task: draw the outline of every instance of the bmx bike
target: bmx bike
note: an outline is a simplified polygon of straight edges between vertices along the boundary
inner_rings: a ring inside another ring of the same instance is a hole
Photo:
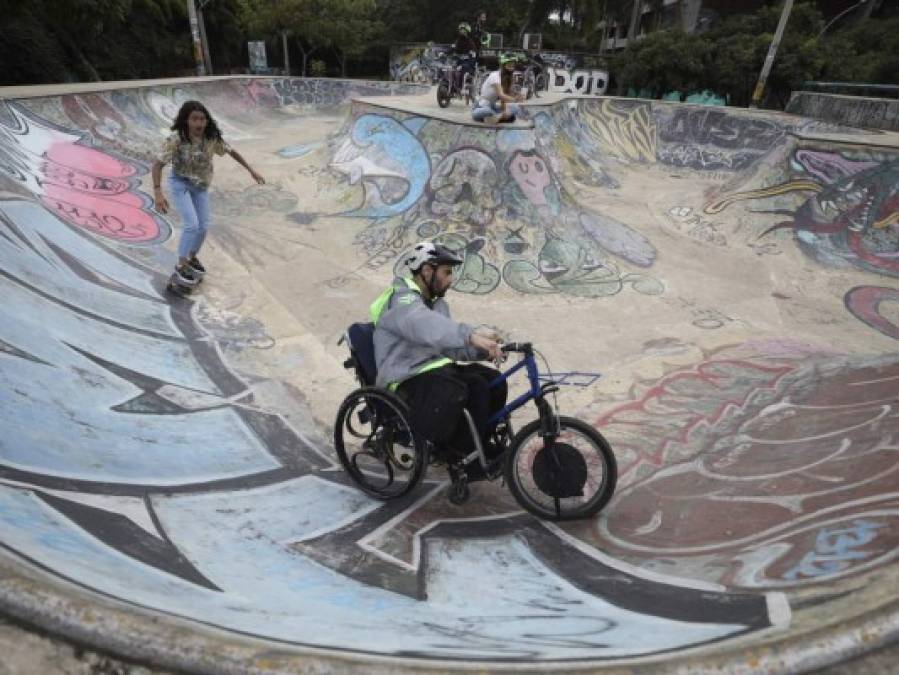
[[[527,372],[528,389],[489,418],[489,440],[499,452],[489,460],[470,414],[463,408],[463,417],[470,430],[475,449],[466,456],[450,462],[414,430],[405,401],[395,392],[374,385],[376,375],[372,342],[373,324],[354,323],[345,336],[351,353],[344,366],[355,371],[361,387],[351,392],[340,405],[334,426],[334,444],[340,462],[354,483],[368,495],[383,500],[397,499],[411,492],[421,483],[429,465],[445,464],[451,480],[449,500],[459,505],[470,496],[469,474],[492,482],[503,476],[513,497],[524,509],[541,518],[557,521],[591,517],[600,511],[613,496],[617,478],[616,459],[609,444],[598,431],[581,420],[559,414],[548,396],[559,389],[555,381],[542,382],[533,346],[528,342],[504,344],[504,353],[519,353],[521,358],[489,384],[495,388],[523,368]],[[514,433],[510,415],[533,400],[538,417]]]
[[[475,77],[472,72],[477,73],[477,63],[473,63],[473,69],[464,68],[460,61],[455,61],[441,67],[437,85],[436,94],[438,105],[442,108],[447,108],[454,97],[461,100],[467,105],[471,105],[478,90],[475,86]]]
[[[540,92],[546,92],[548,88],[548,82],[546,72],[541,61],[534,57],[521,59],[519,62],[520,66],[513,74],[511,92],[514,97],[524,93],[524,98],[528,100],[534,97],[540,98]]]

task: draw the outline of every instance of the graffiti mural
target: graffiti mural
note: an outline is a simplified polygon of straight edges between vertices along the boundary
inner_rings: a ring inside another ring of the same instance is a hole
[[[437,239],[461,252],[466,262],[455,282],[456,291],[488,294],[502,281],[519,292],[533,294],[560,293],[588,297],[608,297],[627,289],[654,296],[664,291],[661,282],[641,270],[651,267],[656,255],[653,245],[635,229],[607,215],[580,206],[569,193],[533,133],[512,129],[487,136],[438,120],[364,112],[352,120],[351,131],[334,153],[329,166],[346,177],[348,184],[361,186],[360,206],[337,215],[370,219],[370,224],[355,237],[367,259],[364,266],[370,269],[398,260],[403,252],[419,238]],[[497,229],[514,230],[515,243],[492,236]]]
[[[891,288],[871,286],[859,286],[848,291],[844,297],[844,301],[847,308],[856,318],[888,337],[899,339],[899,319],[894,321],[889,319],[886,312],[881,312],[881,303],[893,303],[895,309],[899,309],[899,288]],[[893,311],[893,316],[897,316],[897,312]]]
[[[547,68],[548,91],[555,93],[569,93],[580,95],[602,96],[607,92],[609,77],[608,70],[590,70],[580,69],[570,70],[552,68]]]
[[[606,100],[583,106],[584,120],[588,129],[599,146],[609,154],[626,161],[643,163],[655,161],[658,139],[651,106],[643,102]]]
[[[675,166],[707,171],[718,170],[741,170],[747,168],[782,141],[787,133],[784,125],[756,117],[738,115],[725,111],[684,107],[655,107],[655,113],[659,144],[657,150],[658,161]]]
[[[700,241],[710,244],[723,247],[727,245],[727,239],[713,223],[703,218],[689,206],[679,206],[670,208],[667,214],[669,221],[678,231],[683,230],[689,236]]]
[[[368,96],[414,94],[424,93],[425,89],[415,86],[385,82],[357,82],[350,80],[333,80],[317,78],[279,78],[272,81],[280,105],[300,104],[324,108],[348,103],[351,96]]]
[[[391,91],[387,87],[252,79],[193,87],[111,92],[3,105],[0,246],[4,310],[0,319],[0,526],[3,554],[120,602],[241,635],[340,653],[362,617],[382,617],[354,639],[353,652],[398,658],[535,663],[626,658],[709,644],[789,624],[789,608],[780,592],[743,590],[640,570],[521,512],[505,490],[487,491],[456,511],[447,503],[443,473],[431,474],[418,494],[389,505],[366,498],[336,468],[332,452],[268,404],[261,390],[272,383],[240,373],[226,359],[279,348],[276,332],[257,319],[198,300],[170,304],[163,294],[164,277],[144,263],[170,233],[139,191],[148,161],[183,96],[204,99],[236,135],[251,138],[270,109],[299,103],[328,108],[358,93]],[[456,288],[466,293],[490,293],[502,284],[529,293],[604,298],[623,290],[661,294],[662,283],[649,274],[657,251],[637,228],[579,203],[559,175],[558,163],[532,133],[510,128],[490,135],[401,113],[381,114],[359,107],[340,136],[320,142],[331,162],[299,177],[339,181],[352,197],[332,215],[359,226],[355,238],[367,269],[390,268],[414,240],[438,239],[464,254]],[[214,206],[225,220],[274,215],[297,228],[327,214],[295,213],[303,197],[275,182],[260,190],[217,189]],[[832,526],[813,549],[822,557],[835,547],[848,556],[875,544],[879,523],[864,518],[865,528],[850,536]],[[313,153],[288,140],[273,161],[301,163]],[[585,391],[599,373],[564,371],[563,383]],[[145,245],[138,260],[122,255],[122,242]],[[243,260],[224,227],[216,232],[230,253]]]
[[[893,562],[899,551],[899,503],[895,491],[897,467],[894,456],[899,443],[899,417],[896,413],[899,361],[893,358],[860,358],[825,356],[799,348],[791,354],[782,344],[768,351],[781,356],[762,358],[720,354],[688,370],[675,372],[648,387],[638,399],[605,414],[596,422],[616,449],[624,487],[616,496],[616,507],[602,516],[598,536],[614,545],[615,555],[653,556],[670,572],[746,588],[787,588],[831,580]],[[579,535],[594,540],[585,528],[575,528]]]
[[[163,300],[161,276],[112,252],[37,203],[9,198],[0,204],[0,265],[5,310],[0,328],[0,414],[5,432],[0,443],[0,518],[4,556],[15,556],[90,592],[225,631],[338,652],[347,649],[346,635],[376,611],[381,620],[353,638],[352,652],[416,658],[545,661],[616,658],[700,645],[782,624],[788,619],[775,595],[730,592],[624,569],[510,508],[507,493],[475,501],[465,514],[446,520],[445,482],[427,481],[425,494],[388,504],[369,499],[351,486],[326,451],[256,400],[253,387],[230,369],[221,356],[237,337],[262,350],[272,345],[260,326]],[[568,580],[587,567],[596,583]],[[647,642],[647,631],[665,637]]]
[[[404,212],[419,200],[422,195],[430,177],[430,163],[426,151],[410,128],[390,117],[382,115],[367,114],[360,117],[353,126],[351,137],[345,141],[332,160],[330,167],[346,175],[351,184],[362,184],[364,191],[363,205],[341,215],[356,217],[387,218]],[[413,119],[409,125],[420,126],[422,119]]]
[[[282,650],[393,659],[401,664],[561,668],[624,659],[667,659],[681,650],[754,648],[755,639],[790,627],[792,610],[804,613],[795,630],[808,630],[808,607],[873,583],[895,563],[899,546],[897,479],[899,359],[871,353],[897,338],[897,159],[890,150],[796,140],[800,122],[651,102],[588,98],[523,109],[523,125],[490,127],[453,123],[350,98],[422,90],[417,84],[236,77],[215,82],[129,89],[0,103],[0,287],[0,556],[83,592],[230,636],[279,643]],[[469,503],[451,505],[444,470],[434,467],[414,494],[389,504],[363,496],[339,467],[309,400],[352,381],[335,360],[334,382],[319,384],[331,361],[319,349],[360,289],[391,274],[413,242],[439,240],[462,254],[454,289],[468,294],[520,294],[523,321],[538,307],[560,308],[579,318],[613,308],[615,338],[585,342],[553,378],[616,449],[619,492],[598,518],[559,525],[532,519],[499,484],[474,483]],[[141,188],[147,165],[185,96],[205,101],[235,138],[257,139],[275,178],[264,187],[220,183],[215,190],[216,240],[236,278],[173,302],[155,265],[171,258],[168,222],[154,214]],[[800,334],[741,343],[740,334],[769,335],[783,325],[813,331],[801,318],[777,324],[807,278],[789,276],[795,245],[818,266],[852,272],[843,300],[854,340],[804,343]],[[684,255],[706,255],[772,266],[784,283],[737,300],[726,283],[699,297],[685,295],[685,275],[663,284],[657,275],[714,266],[682,265]],[[282,271],[300,269],[303,284],[334,303],[335,315],[304,318],[277,286]],[[315,363],[315,386],[306,392],[294,384],[304,365]],[[292,135],[305,114],[324,131]],[[277,309],[270,325],[240,308]],[[751,226],[751,247],[733,247]],[[764,309],[775,319],[755,322]]]
[[[152,212],[150,198],[138,190],[140,176],[148,171],[146,167],[99,150],[85,143],[83,133],[73,133],[36,117],[14,103],[0,102],[0,152],[3,160],[0,164],[0,171],[20,188],[37,197],[45,207],[67,222],[102,236],[126,243],[147,245],[165,240],[172,230],[166,221]]]
[[[790,214],[791,220],[782,221],[761,233],[760,241],[776,230],[791,229],[801,250],[822,265],[832,267],[852,266],[864,271],[895,278],[899,277],[899,161],[895,154],[866,152],[858,155],[802,148],[793,152],[788,179],[767,187],[731,193],[705,205],[705,213],[719,213],[732,204],[740,201],[770,199],[788,193],[812,193]],[[846,294],[845,305],[856,317],[889,337],[896,337],[896,323],[879,313],[880,302],[893,299],[889,289],[857,288]]]

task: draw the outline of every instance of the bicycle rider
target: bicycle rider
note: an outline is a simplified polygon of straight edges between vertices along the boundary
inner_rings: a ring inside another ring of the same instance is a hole
[[[489,34],[486,27],[487,17],[486,12],[482,10],[478,12],[474,25],[471,32],[471,36],[476,46],[476,52],[478,59],[480,56],[480,52],[483,47],[486,46],[489,40]]]
[[[457,57],[456,84],[456,89],[460,90],[464,81],[464,77],[466,72],[473,81],[477,63],[478,46],[472,38],[470,24],[463,22],[458,25],[456,38],[453,48],[453,54]]]
[[[448,463],[457,461],[474,450],[474,442],[462,408],[467,408],[480,435],[489,461],[501,452],[486,439],[488,419],[505,405],[507,394],[506,382],[490,390],[487,385],[500,374],[496,369],[477,363],[460,364],[456,361],[499,360],[502,356],[498,333],[491,330],[453,321],[444,296],[452,284],[454,268],[464,261],[447,246],[428,242],[417,244],[403,261],[410,276],[398,277],[371,305],[371,317],[376,326],[373,339],[377,369],[377,385],[394,389],[408,403],[412,428],[434,444],[439,456],[441,451]],[[470,475],[471,480],[482,476]]]

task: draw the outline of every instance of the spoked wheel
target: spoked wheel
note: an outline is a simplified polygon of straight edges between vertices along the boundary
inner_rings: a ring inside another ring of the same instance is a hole
[[[439,83],[437,89],[437,102],[441,108],[446,108],[450,103],[451,96],[449,83],[444,80]]]
[[[462,97],[466,106],[471,106],[473,103],[473,86],[472,77],[466,72],[463,82],[462,91]]]
[[[412,433],[407,407],[401,399],[387,391],[374,388],[362,388],[351,393],[343,402],[338,412],[334,434],[335,448],[341,464],[359,488],[371,496],[384,500],[399,498],[414,489],[421,480],[428,462],[426,444]]]
[[[505,469],[505,477],[512,495],[522,507],[541,518],[552,520],[566,520],[590,517],[604,507],[613,495],[617,479],[617,465],[610,446],[598,431],[580,420],[564,416],[559,417],[560,433],[554,440],[547,442],[540,436],[540,420],[536,420],[523,427],[514,438]]]

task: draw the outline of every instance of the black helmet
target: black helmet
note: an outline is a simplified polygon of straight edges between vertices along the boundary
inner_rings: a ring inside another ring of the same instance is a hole
[[[458,265],[462,263],[463,259],[454,251],[443,244],[428,242],[420,242],[414,246],[412,250],[408,253],[403,262],[407,269],[412,273],[417,273],[423,264],[431,264],[436,265],[443,264]]]

